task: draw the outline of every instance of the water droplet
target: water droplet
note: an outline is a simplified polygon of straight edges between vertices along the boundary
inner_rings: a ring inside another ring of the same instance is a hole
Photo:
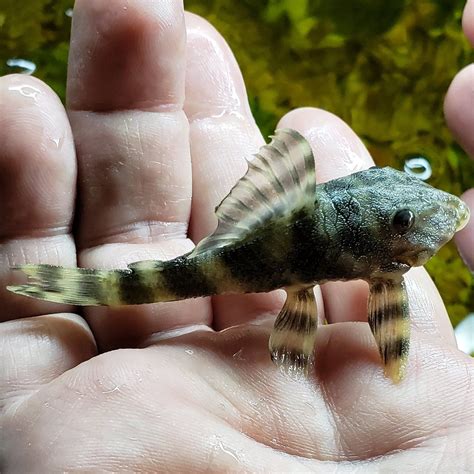
[[[230,457],[234,460],[238,462],[240,461],[239,457],[235,451],[228,447],[223,444],[222,440],[219,440],[218,442],[218,446],[222,452],[229,456]]]
[[[72,18],[73,14],[73,8],[69,8],[65,11],[65,15],[71,18]]]
[[[243,351],[242,347],[241,349],[234,353],[232,357],[235,359],[240,360],[246,360],[242,357]]]
[[[186,349],[185,352],[185,353],[189,355],[193,355],[194,353],[194,351],[190,349]]]
[[[417,157],[413,157],[405,160],[404,169],[405,172],[410,175],[424,181],[428,180],[432,175],[432,168],[427,158],[419,156]]]
[[[25,97],[31,98],[35,100],[36,100],[38,96],[41,92],[40,90],[32,86],[28,85],[19,85],[17,86],[11,86],[7,89],[9,90],[18,92]]]
[[[34,73],[36,69],[36,64],[31,61],[19,58],[11,58],[6,61],[7,66],[11,67],[12,68],[17,68],[19,69],[21,74],[30,75]]]
[[[228,446],[225,445],[220,437],[221,436],[214,435],[211,440],[212,444],[212,450],[210,454],[209,461],[210,465],[218,455],[219,457],[219,462],[222,463],[225,458],[232,463],[241,463],[241,454],[236,451]]]
[[[108,390],[103,391],[100,393],[106,394],[110,394],[118,391],[119,393],[121,390],[119,386],[116,386]]]
[[[53,138],[49,139],[54,143],[56,149],[61,149],[64,143],[65,139],[65,137],[63,136],[59,138]]]
[[[460,350],[468,354],[474,354],[474,313],[470,313],[466,318],[457,325],[454,331],[458,347]]]

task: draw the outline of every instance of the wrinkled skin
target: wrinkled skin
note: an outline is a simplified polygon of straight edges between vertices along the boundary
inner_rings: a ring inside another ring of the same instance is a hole
[[[469,469],[473,464],[473,362],[457,349],[448,317],[435,287],[423,269],[411,270],[407,277],[412,323],[412,343],[407,378],[396,387],[383,376],[375,344],[366,323],[367,285],[359,282],[327,284],[317,295],[320,308],[332,324],[319,329],[317,340],[317,371],[306,381],[289,379],[272,366],[266,349],[272,318],[282,305],[282,293],[215,298],[120,309],[94,308],[79,314],[77,309],[19,297],[3,290],[14,278],[8,265],[31,262],[113,268],[141,259],[166,258],[186,252],[216,225],[212,210],[246,168],[244,157],[264,143],[250,113],[240,72],[226,44],[212,27],[197,16],[186,16],[187,44],[180,1],[76,0],[68,82],[68,114],[50,89],[33,77],[11,76],[0,78],[0,306],[0,471],[5,472],[201,470],[336,471],[383,469],[451,472]],[[349,127],[328,112],[309,108],[292,111],[281,119],[279,126],[296,128],[310,140],[317,158],[318,179],[324,181],[373,165],[367,151]],[[468,126],[474,122],[468,98],[472,64],[455,79],[446,100],[447,120],[468,152],[474,153],[474,142]],[[473,224],[458,237],[466,260],[472,263]],[[474,41],[474,1],[468,2],[463,25],[469,40]],[[78,221],[71,227],[73,210]]]

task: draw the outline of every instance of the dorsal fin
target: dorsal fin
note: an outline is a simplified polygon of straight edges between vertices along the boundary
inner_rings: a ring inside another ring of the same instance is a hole
[[[275,133],[270,144],[262,146],[254,159],[248,162],[248,169],[246,173],[237,183],[216,209],[216,215],[218,219],[218,225],[214,233],[201,241],[191,253],[190,257],[227,245],[231,242],[243,238],[255,228],[272,219],[278,219],[304,207],[313,208],[315,204],[316,184],[314,159],[310,145],[303,136],[294,130],[288,129],[279,129]]]

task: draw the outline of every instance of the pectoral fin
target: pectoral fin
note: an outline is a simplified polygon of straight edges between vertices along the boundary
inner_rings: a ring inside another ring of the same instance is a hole
[[[272,360],[279,366],[283,366],[288,373],[300,373],[307,374],[314,361],[314,349],[317,327],[317,307],[312,287],[299,290],[287,290],[287,298],[285,303],[275,322],[274,327],[269,340],[269,347]]]
[[[368,304],[368,321],[378,346],[384,367],[384,373],[396,384],[404,378],[409,350],[410,326],[407,294],[403,278],[399,281],[378,281],[371,283]]]

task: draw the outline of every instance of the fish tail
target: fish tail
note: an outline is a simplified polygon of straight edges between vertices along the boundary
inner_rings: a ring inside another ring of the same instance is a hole
[[[66,268],[43,264],[28,264],[14,267],[11,269],[23,271],[28,277],[28,283],[14,286],[7,286],[8,291],[25,296],[52,302],[84,306],[121,304],[117,299],[116,292],[112,291],[115,285],[125,271],[117,270],[112,271],[80,268]]]
[[[214,294],[218,292],[218,286],[213,283],[215,266],[212,264],[203,270],[199,261],[195,259],[191,261],[184,256],[166,262],[155,260],[136,262],[129,265],[127,269],[119,270],[103,270],[83,268],[68,268],[43,264],[34,265],[32,264],[16,266],[11,269],[21,271],[28,276],[28,283],[20,285],[6,287],[9,291],[21,295],[52,302],[83,306],[104,306],[135,305],[178,300]]]

